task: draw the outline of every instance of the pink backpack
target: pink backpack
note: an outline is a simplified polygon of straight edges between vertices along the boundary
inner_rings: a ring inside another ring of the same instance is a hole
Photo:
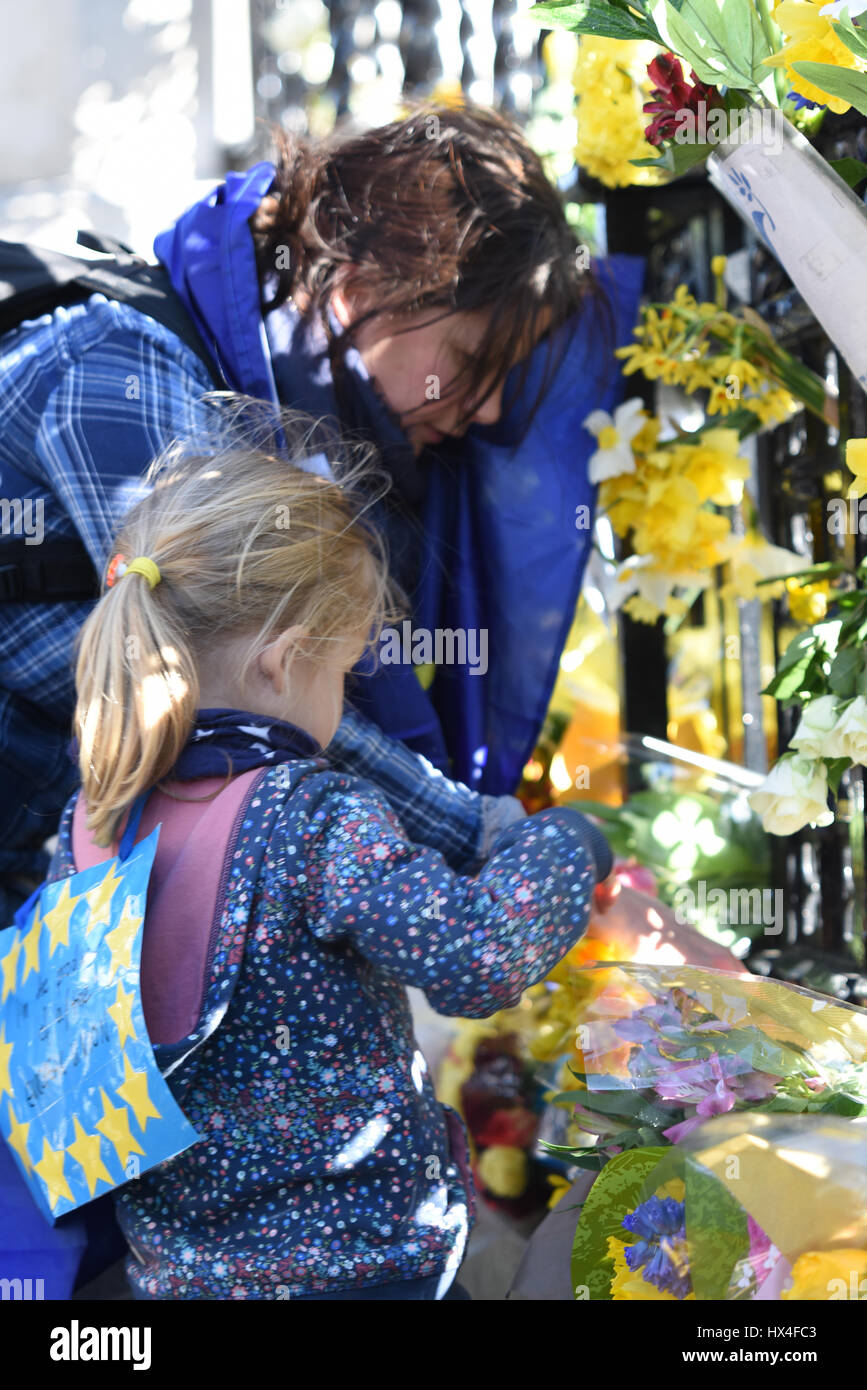
[[[208,981],[209,969],[225,898],[235,844],[247,807],[268,768],[258,767],[235,776],[228,784],[220,776],[164,784],[174,795],[154,788],[145,805],[135,842],[143,839],[161,822],[159,843],[150,878],[141,953],[141,995],[146,1028],[152,1044],[175,1044],[192,1032],[198,1021]],[[71,830],[71,848],[77,872],[108,860],[117,854],[120,835],[111,847],[96,848],[86,830],[86,810],[82,796],[77,797]]]

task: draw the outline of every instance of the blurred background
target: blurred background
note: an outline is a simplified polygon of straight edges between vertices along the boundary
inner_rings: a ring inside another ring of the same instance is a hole
[[[0,237],[35,240],[64,251],[74,248],[77,229],[84,226],[111,234],[141,252],[150,252],[153,236],[230,169],[242,169],[271,152],[270,125],[318,135],[328,132],[343,115],[365,126],[381,124],[396,116],[402,94],[447,96],[460,91],[526,119],[546,76],[541,53],[542,29],[524,16],[532,0],[275,0],[47,0],[32,6],[0,0],[6,42],[0,49],[0,100],[6,137],[0,170]]]

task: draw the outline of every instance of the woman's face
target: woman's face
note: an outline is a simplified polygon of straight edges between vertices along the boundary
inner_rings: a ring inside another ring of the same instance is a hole
[[[445,317],[441,308],[410,316],[382,316],[363,325],[356,337],[356,343],[375,390],[394,414],[410,440],[416,455],[428,444],[435,443],[447,435],[463,434],[470,423],[494,424],[501,416],[504,381],[474,412],[459,390],[447,396],[448,389],[481,345],[487,324],[487,314],[458,312]],[[336,315],[345,328],[367,310],[367,302],[338,289],[331,300]],[[534,345],[529,341],[521,345],[510,366],[521,361]],[[479,394],[483,396],[489,383],[485,382]]]

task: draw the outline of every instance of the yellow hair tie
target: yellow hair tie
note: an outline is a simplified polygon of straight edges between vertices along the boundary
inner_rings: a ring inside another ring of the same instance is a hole
[[[124,574],[139,573],[147,579],[150,589],[154,589],[161,580],[160,570],[155,562],[147,557],[141,556],[133,559],[126,567]]]

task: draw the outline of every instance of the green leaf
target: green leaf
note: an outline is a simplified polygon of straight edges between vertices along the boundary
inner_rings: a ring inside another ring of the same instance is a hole
[[[778,663],[777,673],[780,674],[801,662],[805,656],[811,655],[816,645],[817,640],[814,633],[811,629],[806,629],[795,636],[788,644]]]
[[[613,1271],[607,1248],[608,1237],[624,1238],[627,1234],[622,1227],[622,1218],[639,1202],[645,1181],[667,1151],[663,1146],[629,1150],[613,1157],[603,1168],[585,1200],[573,1243],[571,1269],[573,1292],[576,1286],[587,1287],[591,1301],[610,1301],[610,1284]]]
[[[618,39],[647,39],[661,44],[662,39],[655,25],[648,17],[635,15],[629,11],[600,0],[570,0],[566,3],[553,3],[547,0],[532,7],[525,13],[545,28],[562,28],[575,33],[596,35]]]
[[[790,700],[808,687],[808,675],[815,662],[815,656],[809,652],[795,664],[784,670],[779,671],[762,693],[771,696],[781,701]]]
[[[674,51],[688,62],[702,81],[738,89],[757,90],[773,75],[761,61],[773,52],[763,31],[756,6],[739,0],[684,0],[678,9],[668,0],[664,0],[664,21],[660,18],[658,8],[653,11],[659,27],[666,30]]]
[[[834,170],[851,188],[855,189],[867,176],[867,163],[848,156],[843,158],[829,161],[830,165]]]
[[[855,27],[846,8],[842,11],[839,19],[832,22],[832,29],[848,48],[860,58],[867,61],[867,34],[862,30]]]
[[[708,143],[672,143],[664,147],[662,154],[658,158],[634,159],[629,162],[640,167],[659,167],[667,170],[677,177],[704,161],[714,152],[715,146]]]
[[[851,760],[845,757],[842,757],[826,761],[827,778],[830,791],[836,796],[838,794],[839,784],[843,774],[851,765]]]
[[[674,1123],[671,1112],[656,1106],[645,1098],[641,1093],[627,1088],[609,1091],[581,1092],[581,1103],[585,1109],[618,1119],[629,1120],[658,1128]]]
[[[851,647],[844,647],[837,652],[832,663],[828,677],[828,683],[832,692],[844,698],[849,698],[855,695],[858,676],[864,669],[863,657],[859,651]]]
[[[687,1157],[685,1171],[686,1231],[693,1288],[697,1300],[725,1300],[735,1265],[750,1248],[746,1213],[724,1184],[693,1159]]]
[[[841,1092],[837,1092],[821,1108],[821,1113],[829,1113],[853,1117],[860,1115],[864,1112],[864,1102]]]
[[[862,114],[867,115],[867,74],[858,73],[829,64],[810,62],[791,63],[792,70],[800,76],[816,86],[824,93],[849,103]]]

